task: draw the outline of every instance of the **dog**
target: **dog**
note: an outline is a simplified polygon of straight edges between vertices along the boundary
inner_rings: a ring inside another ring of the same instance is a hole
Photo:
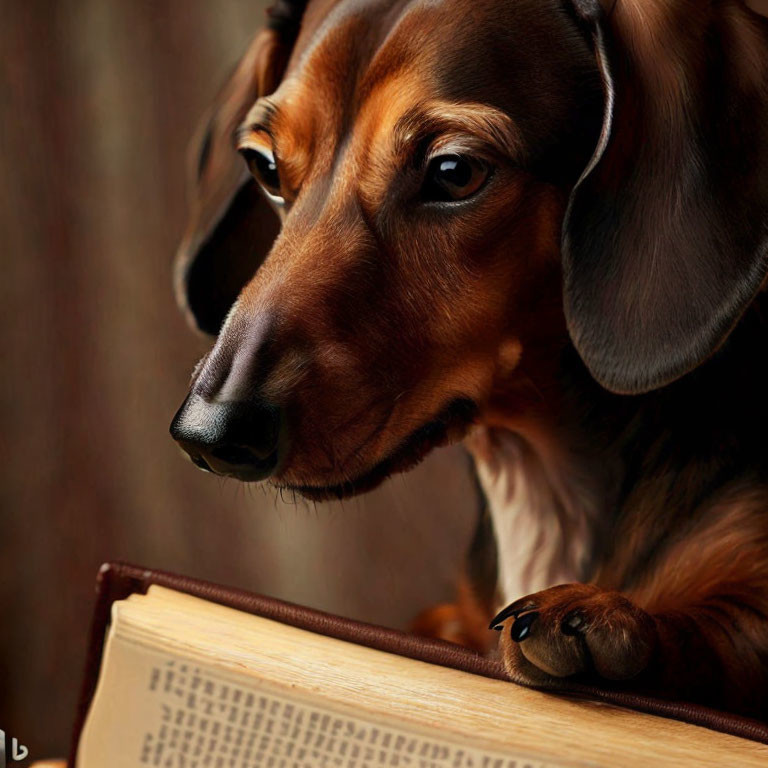
[[[216,101],[197,143],[192,213],[177,265],[178,298],[196,327],[216,337],[170,430],[192,461],[205,470],[247,481],[266,480],[318,500],[360,493],[411,467],[438,445],[463,440],[472,456],[484,503],[461,601],[421,619],[438,635],[463,622],[458,636],[480,648],[500,629],[499,649],[511,680],[554,689],[566,679],[704,704],[755,717],[768,718],[768,297],[768,23],[735,0],[312,0],[278,3]]]

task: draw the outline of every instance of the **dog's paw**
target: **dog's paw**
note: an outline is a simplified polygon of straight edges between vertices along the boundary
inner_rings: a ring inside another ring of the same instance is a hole
[[[499,613],[490,626],[501,632],[500,649],[505,668],[512,679],[518,682],[536,685],[552,684],[553,679],[579,675],[583,677],[617,681],[634,678],[647,668],[657,642],[656,626],[651,616],[620,594],[604,590],[592,585],[571,584],[554,587],[518,600]]]

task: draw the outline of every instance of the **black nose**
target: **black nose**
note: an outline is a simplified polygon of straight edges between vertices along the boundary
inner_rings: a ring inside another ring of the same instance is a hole
[[[202,469],[246,481],[261,481],[273,474],[278,464],[281,444],[282,420],[280,409],[262,402],[208,402],[199,395],[191,394],[184,402],[172,421],[170,428],[171,435],[189,455],[193,462]]]

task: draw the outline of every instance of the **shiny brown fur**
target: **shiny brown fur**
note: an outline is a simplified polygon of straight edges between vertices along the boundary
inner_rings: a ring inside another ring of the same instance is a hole
[[[435,445],[467,435],[487,490],[492,485],[500,573],[510,569],[510,540],[498,537],[505,502],[533,526],[531,558],[549,553],[539,569],[521,565],[520,583],[537,583],[567,558],[574,585],[545,583],[498,618],[503,656],[514,680],[548,686],[573,676],[768,717],[768,433],[765,298],[755,296],[766,275],[767,137],[768,31],[735,0],[612,0],[603,7],[589,0],[369,2],[311,2],[281,80],[277,73],[297,35],[264,32],[271,77],[253,76],[248,98],[223,95],[223,123],[213,118],[201,164],[198,203],[183,250],[180,278],[192,314],[219,338],[193,378],[192,393],[206,401],[266,398],[289,413],[292,443],[272,481],[318,499],[363,491],[416,462]],[[482,192],[450,209],[419,202],[425,145],[482,156],[496,169]],[[268,252],[251,232],[238,249],[238,231],[269,213],[238,169],[231,143],[275,148],[283,184],[282,228]],[[504,590],[424,617],[420,628],[483,647],[477,616],[485,616]],[[221,289],[215,311],[204,291],[235,273],[246,277]],[[505,444],[523,462],[490,471]],[[223,214],[218,210],[224,176],[234,203]]]

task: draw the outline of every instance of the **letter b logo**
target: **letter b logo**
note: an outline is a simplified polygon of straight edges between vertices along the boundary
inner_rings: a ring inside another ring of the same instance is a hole
[[[16,738],[12,738],[12,747],[11,756],[14,761],[19,761],[24,760],[28,756],[29,752],[26,746],[20,744]]]
[[[12,761],[17,762],[23,760],[28,757],[29,751],[27,747],[20,743],[15,737],[8,740],[4,731],[0,729],[0,768],[7,768],[8,760],[8,755],[7,751],[10,746],[10,757]]]

